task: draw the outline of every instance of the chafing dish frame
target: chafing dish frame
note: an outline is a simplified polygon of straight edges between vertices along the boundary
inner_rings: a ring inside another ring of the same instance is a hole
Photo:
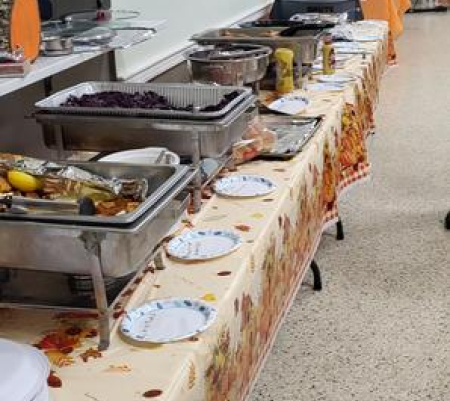
[[[186,209],[189,202],[189,194],[181,200],[178,212],[171,210],[176,197],[180,195],[196,174],[195,169],[190,169],[189,173],[179,182],[178,186],[143,217],[130,227],[126,228],[120,227],[102,227],[62,224],[39,223],[27,221],[2,221],[2,235],[10,236],[11,230],[24,228],[31,230],[32,234],[38,234],[43,230],[53,231],[56,236],[64,233],[72,238],[73,242],[78,241],[84,249],[91,262],[87,271],[83,273],[91,276],[92,280],[96,304],[96,308],[76,308],[42,305],[7,302],[0,302],[0,307],[5,307],[21,309],[25,308],[56,309],[71,311],[98,312],[99,332],[99,350],[107,350],[110,344],[113,311],[121,297],[132,285],[135,277],[143,273],[144,269],[148,267],[152,260],[158,269],[163,269],[160,243],[164,238],[171,224],[179,218]],[[108,240],[108,236],[117,235],[121,238],[129,234],[135,234],[141,230],[148,229],[160,215],[172,211],[174,214],[160,230],[159,238],[153,238],[153,244],[140,244],[146,254],[133,276],[112,303],[108,305],[106,290],[105,275],[106,268],[102,259],[102,244]],[[32,258],[24,254],[25,259],[24,263],[29,263],[28,270],[45,270],[34,268]],[[7,268],[20,268],[20,266],[1,266]],[[63,271],[59,272],[71,274],[80,272]],[[0,265],[4,262],[0,260]]]

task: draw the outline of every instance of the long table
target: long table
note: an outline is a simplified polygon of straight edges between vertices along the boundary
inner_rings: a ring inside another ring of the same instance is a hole
[[[384,40],[364,44],[371,53],[364,59],[357,55],[344,68],[357,79],[342,92],[307,92],[312,104],[304,115],[324,115],[323,125],[305,149],[291,161],[258,161],[242,165],[237,172],[259,174],[271,179],[278,187],[271,195],[249,200],[233,200],[214,196],[205,203],[201,212],[191,218],[186,227],[233,229],[242,236],[243,246],[232,255],[206,263],[184,264],[165,258],[165,270],[159,271],[150,266],[135,281],[133,288],[117,308],[111,346],[107,351],[99,352],[96,347],[98,339],[95,315],[4,309],[0,310],[0,336],[34,344],[45,353],[53,365],[49,383],[54,401],[127,401],[150,399],[170,401],[236,401],[246,399],[286,313],[300,286],[313,259],[324,229],[338,220],[338,196],[354,184],[368,178],[370,171],[366,141],[374,128],[373,111],[378,95],[379,83],[384,70],[388,48],[388,29],[386,23],[370,27],[383,33]],[[219,316],[211,329],[188,340],[170,344],[141,346],[130,342],[117,333],[117,327],[124,312],[149,300],[176,296],[201,299],[214,305]]]

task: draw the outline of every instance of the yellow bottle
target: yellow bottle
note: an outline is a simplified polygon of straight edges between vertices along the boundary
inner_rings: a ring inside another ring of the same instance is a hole
[[[276,61],[276,91],[280,94],[285,94],[293,91],[295,87],[294,84],[294,73],[293,69],[294,59],[294,53],[291,49],[285,48],[279,48],[274,52],[274,57]]]
[[[323,75],[331,75],[335,73],[336,62],[335,55],[335,51],[334,47],[332,43],[332,35],[326,35],[323,40],[322,54],[323,70]]]

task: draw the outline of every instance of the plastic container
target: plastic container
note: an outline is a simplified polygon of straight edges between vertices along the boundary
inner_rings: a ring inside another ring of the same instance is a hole
[[[120,152],[113,153],[99,159],[99,161],[104,162],[114,162],[134,164],[144,165],[149,164],[154,164],[162,151],[166,151],[162,158],[161,164],[165,164],[176,165],[180,164],[180,159],[178,155],[164,148],[152,147],[147,147],[149,148],[144,148],[124,151]]]
[[[40,351],[30,346],[17,343],[8,340],[0,339],[0,400],[15,401],[49,401],[47,383],[47,379],[50,369],[48,360]]]
[[[295,89],[294,80],[294,53],[291,49],[285,48],[279,48],[274,52],[274,57],[276,61],[276,89],[277,93],[282,94],[290,93]]]
[[[323,75],[334,75],[336,68],[336,61],[335,50],[332,41],[332,35],[327,35],[323,37],[322,55]]]

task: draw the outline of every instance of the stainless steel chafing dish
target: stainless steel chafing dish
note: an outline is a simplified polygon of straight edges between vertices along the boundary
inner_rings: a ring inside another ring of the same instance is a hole
[[[228,150],[232,143],[240,139],[247,126],[252,115],[250,111],[257,97],[252,96],[240,104],[223,118],[212,120],[198,120],[111,116],[53,114],[39,112],[35,114],[36,120],[43,125],[44,140],[47,147],[61,151],[66,150],[75,150],[105,152],[110,152],[152,146],[160,146],[165,147],[178,154],[185,155],[191,155],[198,148],[199,156],[216,158],[221,156]]]
[[[184,106],[189,105],[202,106],[216,102],[226,93],[236,90],[240,95],[227,106],[217,112],[148,110],[95,109],[59,107],[70,94],[78,95],[85,93],[113,87],[109,85],[80,85],[56,94],[36,104],[37,112],[34,116],[43,127],[45,144],[60,151],[71,150],[110,152],[149,146],[162,146],[182,155],[191,155],[195,149],[199,151],[201,157],[221,157],[233,143],[241,137],[249,120],[248,112],[254,104],[256,98],[248,88],[230,87],[222,87],[215,85],[175,85],[171,84],[149,85],[126,85],[127,91],[141,90],[154,90],[172,100],[174,104]],[[126,87],[122,84],[113,88],[121,91]]]
[[[269,62],[269,57],[273,51],[269,47],[256,45],[242,44],[228,44],[219,46],[211,46],[201,49],[193,50],[186,54],[191,78],[194,82],[205,83],[217,83],[223,85],[233,85],[242,86],[245,84],[257,84],[265,75]]]
[[[112,163],[83,162],[70,164],[106,177],[132,177],[148,179],[149,189],[146,200],[134,211],[121,216],[85,216],[66,214],[20,214],[0,213],[0,267],[51,271],[70,274],[90,274],[91,270],[90,255],[82,239],[85,234],[94,234],[101,238],[100,257],[103,275],[110,277],[122,277],[137,270],[146,260],[155,246],[167,232],[174,220],[170,217],[173,212],[174,199],[187,185],[194,175],[187,166],[173,166],[165,165],[143,166]],[[22,252],[25,247],[27,252]]]
[[[203,45],[214,45],[228,43],[245,43],[269,46],[274,49],[281,47],[293,49],[296,60],[300,60],[304,64],[312,64],[316,57],[318,41],[322,35],[322,31],[318,30],[294,30],[294,36],[281,36],[282,32],[286,30],[286,27],[273,27],[269,28],[252,27],[248,28],[229,28],[208,30],[193,36],[191,40]]]
[[[14,215],[0,214],[0,273],[13,269],[18,271],[49,272],[59,273],[71,277],[87,277],[92,283],[92,296],[95,300],[95,308],[91,309],[99,315],[100,340],[99,349],[106,349],[109,344],[112,311],[120,296],[112,303],[107,299],[107,282],[125,279],[128,283],[123,292],[131,285],[134,274],[140,270],[142,271],[155,256],[155,248],[188,207],[189,196],[183,192],[196,173],[192,168],[177,166],[148,166],[126,165],[118,163],[103,163],[87,162],[73,164],[106,177],[124,177],[149,178],[149,189],[148,198],[154,201],[143,202],[141,213],[132,217],[127,223],[105,224],[106,217],[73,216],[70,220],[67,216],[54,215],[51,219],[37,218],[31,214],[19,217]],[[15,307],[52,307],[52,304],[35,304],[29,301],[12,302],[4,301],[0,296],[0,306]],[[158,190],[160,196],[152,197]],[[63,305],[63,309],[74,309]]]
[[[218,119],[223,117],[251,95],[251,89],[233,86],[200,85],[184,84],[155,84],[151,83],[143,84],[116,82],[85,82],[60,91],[34,104],[37,110],[52,114],[69,114],[103,116],[143,117],[152,118],[205,120]],[[70,97],[74,96],[78,98],[84,95],[91,95],[111,91],[120,92],[124,94],[144,94],[150,91],[167,99],[172,106],[183,109],[179,110],[170,110],[163,108],[144,108],[132,107],[128,108],[118,107],[91,107],[69,106],[65,104]],[[224,97],[232,92],[236,92],[236,97],[225,105],[216,110],[202,111],[204,107],[218,104]],[[185,110],[186,106],[192,110]]]

